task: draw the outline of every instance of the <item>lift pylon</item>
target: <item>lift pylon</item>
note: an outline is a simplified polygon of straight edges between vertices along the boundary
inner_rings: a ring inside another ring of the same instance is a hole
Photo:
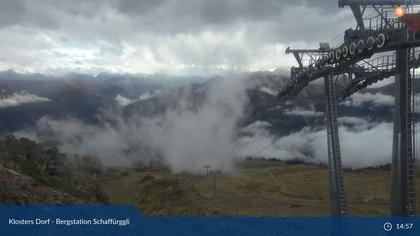
[[[345,205],[339,205],[345,201],[341,165],[338,131],[336,121],[337,117],[336,98],[345,98],[371,84],[395,74],[395,108],[393,142],[392,165],[391,202],[390,201],[391,215],[402,216],[415,216],[415,154],[413,134],[413,126],[412,79],[410,73],[410,68],[418,68],[420,64],[420,51],[416,51],[415,47],[420,47],[420,26],[416,24],[408,24],[414,19],[420,18],[420,13],[413,13],[414,5],[420,5],[420,0],[338,0],[339,7],[349,6],[352,11],[357,23],[356,29],[347,29],[344,33],[344,40],[342,44],[324,51],[287,49],[285,53],[293,53],[300,67],[291,69],[291,77],[277,97],[292,96],[297,94],[313,80],[324,77],[327,102],[327,116],[328,144],[330,171],[330,179],[331,211],[333,215],[342,215],[346,213]],[[302,59],[305,54],[310,56],[308,64],[304,64]],[[377,14],[373,17],[366,17],[367,9]],[[378,57],[372,61],[366,61],[373,56],[383,55],[384,53],[388,55]],[[339,81],[344,82],[338,87]],[[388,54],[395,51],[394,55]],[[334,82],[333,76],[337,78]]]
[[[333,83],[332,76],[324,76],[324,83],[326,99],[327,128],[328,144],[328,155],[329,177],[330,199],[331,216],[341,216],[346,215],[347,209],[346,211],[345,194],[344,187],[343,172],[341,162],[341,155],[337,121],[337,97],[335,91],[336,87]]]

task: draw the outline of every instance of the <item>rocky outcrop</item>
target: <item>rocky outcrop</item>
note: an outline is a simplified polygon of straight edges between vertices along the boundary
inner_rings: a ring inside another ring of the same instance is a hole
[[[10,169],[0,166],[0,202],[4,204],[65,204],[82,203],[82,200],[74,197],[67,193],[61,192],[42,184],[38,182],[33,178]]]
[[[81,203],[107,203],[107,197],[100,187],[98,175],[100,167],[94,166],[95,161],[78,160],[83,162],[84,168],[81,168],[82,164],[75,165],[70,163],[65,154],[61,153],[55,148],[44,149],[32,140],[25,138],[18,139],[13,136],[9,135],[0,137],[0,203],[31,204],[58,204]],[[72,157],[72,159],[77,159],[77,157]]]

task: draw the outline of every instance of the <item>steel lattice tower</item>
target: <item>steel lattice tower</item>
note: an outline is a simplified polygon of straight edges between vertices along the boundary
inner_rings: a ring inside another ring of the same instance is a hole
[[[286,53],[293,53],[300,67],[291,69],[291,78],[280,93],[279,97],[296,95],[300,90],[307,86],[309,82],[319,78],[324,77],[326,101],[326,115],[327,121],[331,214],[335,216],[345,215],[346,211],[343,176],[341,161],[340,144],[337,123],[337,99],[345,98],[375,82],[395,75],[395,107],[393,137],[391,195],[390,209],[391,215],[400,216],[415,216],[415,153],[413,121],[412,80],[409,69],[420,67],[420,52],[414,49],[420,46],[420,29],[412,30],[400,16],[393,17],[393,7],[403,5],[407,8],[420,4],[419,0],[338,0],[339,7],[349,6],[355,18],[357,24],[356,29],[347,29],[344,34],[344,43],[335,48],[330,48],[328,44],[321,43],[319,49],[287,49]],[[371,61],[365,61],[376,54],[395,51],[394,55],[387,55],[379,57]],[[377,13],[376,17],[367,18],[363,16],[368,7]],[[407,17],[420,17],[420,14],[409,13]],[[307,65],[302,62],[305,55],[309,58]]]

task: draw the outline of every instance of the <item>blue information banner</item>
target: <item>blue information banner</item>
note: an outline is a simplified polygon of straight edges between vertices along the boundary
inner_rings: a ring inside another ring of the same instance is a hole
[[[420,235],[420,217],[403,218],[377,217],[343,217],[339,218],[329,217],[153,217],[143,216],[135,207],[129,206],[101,205],[89,206],[81,205],[45,206],[19,206],[1,205],[0,210],[0,235],[57,235],[61,236],[68,235],[178,235],[227,235],[231,236],[236,235],[338,235]]]

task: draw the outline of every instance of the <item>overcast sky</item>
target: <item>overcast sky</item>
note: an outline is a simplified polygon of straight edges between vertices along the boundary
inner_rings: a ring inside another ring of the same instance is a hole
[[[346,8],[342,9],[338,8],[337,0],[161,0],[73,0],[69,1],[53,0],[0,0],[0,70],[12,69],[21,72],[38,72],[50,74],[71,72],[92,73],[104,72],[125,73],[159,73],[184,75],[197,74],[206,75],[223,72],[240,71],[271,70],[280,67],[287,67],[294,64],[293,56],[284,54],[285,47],[317,47],[319,41],[329,41],[354,24],[350,9]]]

